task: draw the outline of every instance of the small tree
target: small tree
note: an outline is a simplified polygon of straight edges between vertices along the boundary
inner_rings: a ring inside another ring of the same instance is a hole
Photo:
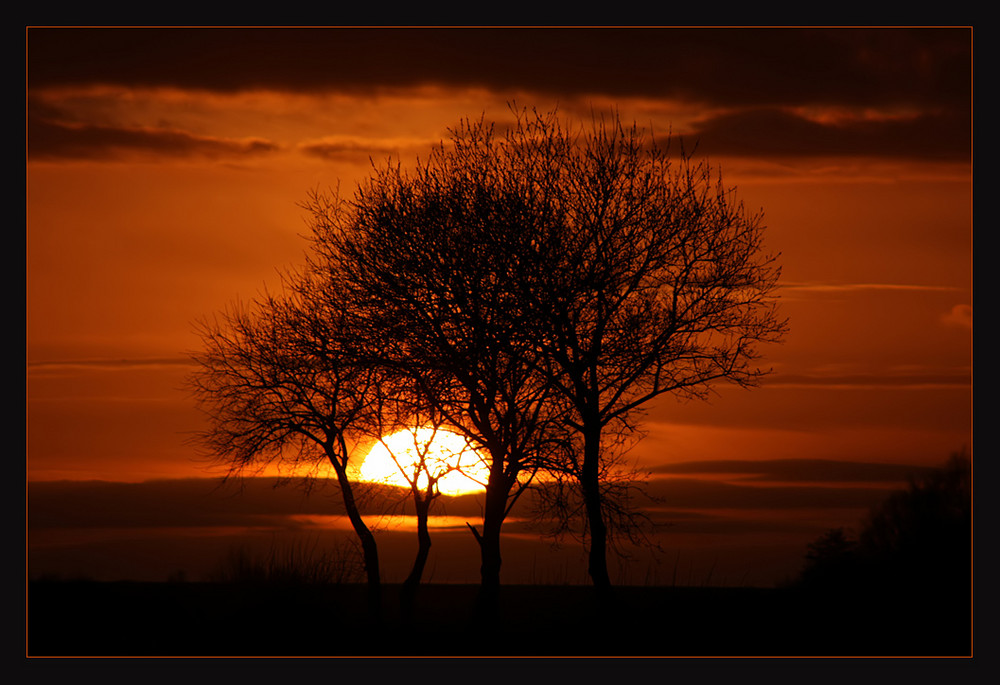
[[[414,405],[415,394],[403,392],[400,386],[392,386],[398,394],[380,399],[378,442],[383,446],[388,457],[395,465],[397,474],[407,483],[406,501],[412,501],[417,525],[417,550],[413,565],[401,588],[401,610],[405,620],[411,617],[416,596],[432,546],[429,524],[429,518],[432,507],[442,494],[440,486],[441,480],[454,473],[464,473],[462,468],[472,466],[478,459],[473,448],[466,442],[465,448],[457,453],[438,453],[438,437],[444,422],[430,410]],[[383,436],[405,436],[390,445]]]
[[[349,472],[356,441],[372,426],[373,400],[381,382],[377,369],[360,362],[352,344],[355,318],[345,302],[334,303],[329,296],[318,302],[306,280],[302,280],[283,297],[266,296],[248,306],[235,306],[216,318],[199,324],[205,350],[192,355],[201,368],[188,379],[200,405],[208,417],[208,428],[195,436],[215,460],[226,467],[230,478],[259,472],[271,464],[299,471],[304,466],[314,471],[327,462],[335,474],[347,516],[361,545],[373,616],[381,615],[381,596],[378,552],[375,538],[361,516],[357,488]]]

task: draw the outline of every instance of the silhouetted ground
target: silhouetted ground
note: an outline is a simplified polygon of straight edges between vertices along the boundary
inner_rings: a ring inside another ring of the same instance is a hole
[[[589,586],[507,586],[500,590],[500,623],[491,631],[478,621],[474,610],[478,587],[470,585],[428,585],[421,588],[412,622],[407,625],[399,619],[397,586],[386,586],[383,624],[370,624],[365,613],[365,587],[357,584],[314,587],[245,586],[204,583],[119,583],[36,581],[28,586],[28,656],[80,657],[162,656],[696,656],[968,656],[972,653],[969,595],[890,597],[884,593],[824,595],[799,589],[618,587],[614,607],[599,613]]]

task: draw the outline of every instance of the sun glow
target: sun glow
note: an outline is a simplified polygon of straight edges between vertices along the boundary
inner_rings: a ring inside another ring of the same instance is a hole
[[[429,428],[418,428],[399,431],[383,438],[372,447],[361,466],[359,478],[363,481],[384,483],[408,488],[415,481],[422,491],[426,489],[429,477],[436,477],[439,491],[443,494],[452,496],[484,491],[488,475],[488,469],[481,455],[462,436],[445,430]]]

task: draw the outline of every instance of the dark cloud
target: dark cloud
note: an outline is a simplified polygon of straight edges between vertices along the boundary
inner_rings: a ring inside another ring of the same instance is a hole
[[[248,478],[239,483],[222,484],[216,479],[188,479],[158,480],[136,483],[79,481],[29,482],[27,490],[29,528],[116,528],[127,527],[290,526],[288,516],[338,516],[344,514],[341,496],[333,481],[312,481],[312,489],[306,490],[301,483],[286,483],[273,478]],[[412,513],[400,505],[406,501],[406,492],[392,487],[358,486],[356,495],[363,514]],[[473,497],[443,498],[434,509],[436,513],[479,515],[481,510]]]
[[[190,359],[182,357],[163,357],[159,358],[104,358],[26,361],[26,368],[28,372],[56,372],[77,369],[123,369],[127,370],[169,367],[185,367],[196,368],[196,364]]]
[[[249,478],[237,486],[210,479],[155,480],[141,483],[60,481],[27,483],[28,529],[65,528],[146,528],[242,526],[292,527],[291,516],[337,516],[345,514],[338,489],[332,481],[315,481],[312,491],[271,478]],[[743,473],[749,480],[788,481],[870,482],[888,486],[898,485],[919,468],[877,464],[849,464],[811,460],[790,460],[767,462],[692,462],[658,467],[654,472],[659,475],[648,482],[649,494],[671,508],[714,509],[858,508],[876,504],[885,494],[885,488],[808,485],[766,486],[682,477],[676,475]],[[413,513],[404,490],[369,486],[360,497],[363,514]],[[433,513],[467,518],[474,523],[481,517],[481,498],[473,495],[440,498]]]
[[[953,112],[921,114],[913,117],[875,120],[856,120],[834,123],[820,123],[783,110],[760,108],[730,113],[700,122],[693,133],[684,138],[697,141],[699,153],[736,156],[782,158],[812,156],[890,157],[941,161],[971,161],[971,117]]]
[[[972,380],[971,370],[942,373],[929,373],[893,374],[889,373],[869,374],[818,375],[775,373],[769,377],[768,386],[772,388],[805,387],[816,388],[839,388],[862,389],[878,388],[891,389],[920,388],[971,388]]]
[[[261,29],[257,28],[167,29],[33,28],[27,34],[27,74],[29,87],[93,84],[119,84],[129,86],[171,86],[228,91],[261,88],[301,91],[362,90],[432,83],[534,91],[564,97],[587,95],[671,97],[718,105],[785,105],[805,103],[941,105],[967,107],[971,90],[971,29],[870,29],[472,28]]]
[[[562,99],[567,110],[577,109],[589,97],[669,98],[730,110],[702,121],[685,138],[697,141],[701,153],[778,158],[809,156],[885,156],[934,160],[969,160],[971,155],[971,31],[966,29],[680,29],[521,28],[189,29],[44,28],[28,30],[27,77],[29,89],[53,86],[116,85],[127,87],[164,86],[226,92],[263,88],[289,92],[376,92],[384,88],[433,84],[523,92]],[[269,142],[218,140],[170,130],[141,130],[95,125],[77,125],[41,115],[32,107],[27,125],[30,158],[91,158],[140,151],[171,155],[244,155],[273,150]],[[908,111],[908,118],[857,119],[831,123],[804,118],[788,109],[799,105]],[[372,153],[361,145],[352,142],[310,144],[303,153],[326,158]]]
[[[430,141],[424,144],[398,145],[388,145],[380,142],[363,140],[344,140],[340,141],[323,141],[303,144],[298,149],[307,156],[328,160],[346,159],[351,160],[365,159],[398,153],[402,148],[407,147],[423,149],[430,146]]]
[[[27,119],[27,155],[30,160],[63,159],[112,159],[125,156],[152,155],[159,157],[205,157],[212,158],[253,156],[276,151],[277,145],[261,139],[237,140],[198,136],[182,131],[169,129],[133,128],[92,124],[74,124],[50,120],[29,113]]]
[[[747,485],[692,478],[668,477],[652,479],[648,484],[647,493],[672,508],[772,510],[801,509],[805,510],[826,509],[864,509],[873,506],[884,499],[889,492],[889,488],[863,487],[842,487],[814,485]]]
[[[726,513],[694,514],[689,510],[675,510],[667,508],[649,511],[650,518],[669,539],[673,534],[692,535],[714,535],[723,536],[765,534],[779,533],[790,537],[801,536],[814,539],[817,534],[817,521],[810,517],[793,516],[780,518],[748,515],[746,511],[737,511],[736,516]],[[847,512],[849,508],[837,507],[841,520],[854,522],[851,516],[860,512]]]
[[[274,488],[272,483],[257,482],[243,492],[221,487],[216,480],[183,479],[130,483],[89,481],[31,482],[27,487],[28,528],[78,528],[163,527],[249,525],[249,517],[261,525],[287,514],[303,513],[302,493],[283,488]],[[319,504],[320,498],[313,500],[313,508]],[[262,496],[267,491],[271,497]]]
[[[196,575],[215,569],[228,550],[271,544],[334,544],[330,535],[351,536],[350,530],[323,529],[295,516],[343,515],[335,485],[321,483],[310,493],[291,485],[278,488],[276,479],[246,479],[242,488],[220,487],[218,480],[196,479],[151,481],[143,483],[82,482],[29,482],[27,490],[28,555],[32,574],[80,575],[109,580],[146,578],[160,581],[181,567]],[[840,521],[853,522],[892,491],[887,478],[886,487],[850,487],[742,485],[694,478],[660,476],[650,481],[648,491],[659,499],[646,510],[659,538],[688,563],[693,553],[729,558],[740,574],[770,555],[783,574],[797,567],[806,542]],[[563,540],[558,555],[546,536],[545,521],[531,522],[524,513],[514,513],[505,524],[505,573],[508,580],[524,573],[537,583],[537,573],[548,573],[565,563],[580,563],[582,549],[571,536]],[[475,543],[462,523],[453,527],[432,529],[436,559],[430,576],[476,583],[478,564]],[[412,565],[413,531],[389,526],[379,529],[380,555],[385,567],[406,570]],[[437,512],[481,522],[481,498],[469,496],[442,499]],[[368,514],[384,511],[385,499],[372,501],[365,509]],[[81,528],[102,529],[98,537],[77,534]],[[774,515],[780,509],[794,513],[792,517]],[[725,469],[710,462],[704,469]]]
[[[657,466],[650,471],[659,474],[693,474],[738,475],[747,480],[786,482],[866,483],[890,484],[904,483],[912,476],[918,476],[928,472],[931,468],[910,465],[862,462],[848,462],[813,459],[782,459],[778,460],[719,460],[682,462]]]

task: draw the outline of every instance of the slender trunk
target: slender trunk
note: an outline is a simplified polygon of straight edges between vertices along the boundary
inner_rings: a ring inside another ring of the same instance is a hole
[[[361,542],[367,582],[368,607],[371,620],[378,624],[382,619],[382,596],[377,545],[371,532],[358,515],[357,521],[352,517],[352,525]]]
[[[590,545],[588,563],[588,571],[599,598],[608,598],[611,593],[611,584],[607,564],[607,528],[603,516],[600,483],[600,424],[596,421],[587,422],[584,434],[584,458],[581,473],[581,487],[588,521]]]
[[[431,540],[428,525],[428,521],[430,505],[430,501],[416,500],[418,551],[410,573],[403,583],[401,590],[401,611],[404,621],[408,622],[412,614],[416,596],[431,548]]]
[[[329,460],[334,468],[341,491],[346,513],[361,544],[368,589],[368,606],[371,619],[377,623],[381,622],[382,606],[382,598],[378,552],[377,545],[374,536],[362,518],[345,468],[335,456],[331,455]]]

